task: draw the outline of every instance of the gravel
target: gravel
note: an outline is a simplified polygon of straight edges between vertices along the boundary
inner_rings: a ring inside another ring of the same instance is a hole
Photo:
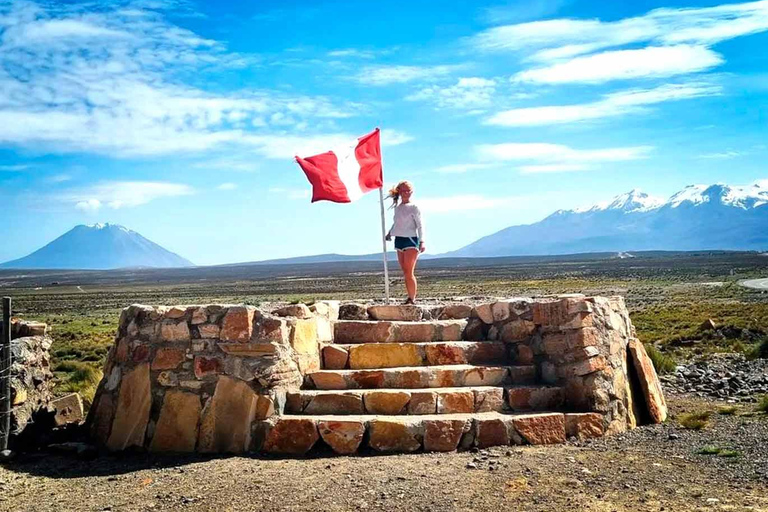
[[[710,356],[707,361],[700,361],[678,366],[674,374],[660,376],[666,391],[672,393],[689,393],[695,396],[703,397],[707,396],[720,399],[726,399],[731,402],[754,402],[759,394],[768,394],[768,360],[764,359],[746,360],[742,354],[718,354]]]

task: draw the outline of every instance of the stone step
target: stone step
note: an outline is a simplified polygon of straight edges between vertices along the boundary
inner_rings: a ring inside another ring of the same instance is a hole
[[[507,344],[500,342],[491,342],[454,341],[450,342],[390,343],[340,344],[329,345],[323,348],[323,369],[367,369],[415,366],[467,364],[503,364],[508,361]]]
[[[342,320],[334,323],[334,342],[339,344],[362,343],[411,342],[452,341],[461,341],[467,320],[423,321],[419,322],[407,321],[376,321],[354,320]]]
[[[525,411],[558,410],[563,404],[563,389],[559,387],[539,386],[499,387],[489,386],[477,386],[473,387],[455,387],[420,389],[329,390],[304,390],[287,394],[285,410],[287,414],[316,414],[351,415],[373,414],[384,415],[412,415],[487,412],[501,412],[506,410]]]
[[[321,440],[338,454],[356,453],[362,444],[379,452],[400,453],[420,451],[448,451],[513,444],[517,445],[528,444],[535,445],[563,443],[567,436],[596,437],[604,434],[604,417],[597,413],[569,413],[545,412],[525,414],[503,414],[495,412],[484,413],[406,416],[357,415],[353,416],[326,415],[308,416],[277,416],[255,423],[256,448],[267,452],[298,455],[306,453]]]
[[[442,366],[400,367],[377,369],[345,370],[320,370],[306,374],[316,389],[327,390],[354,389],[379,389],[386,388],[409,389],[479,386],[497,386],[505,384],[529,384],[536,381],[536,367],[532,365],[522,366],[510,366],[440,365]]]

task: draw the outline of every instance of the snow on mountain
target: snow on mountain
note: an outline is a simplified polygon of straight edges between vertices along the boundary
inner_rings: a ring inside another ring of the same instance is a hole
[[[135,267],[176,267],[193,266],[193,263],[145,238],[138,233],[119,225],[109,224],[95,224],[90,226],[79,225],[40,249],[20,259],[0,264],[0,268],[51,269],[105,269]]]
[[[745,186],[732,186],[724,184],[704,185],[689,185],[666,200],[650,196],[636,189],[588,207],[569,210],[559,210],[538,223],[520,226],[512,226],[478,240],[445,256],[496,256],[562,254],[581,252],[620,252],[644,250],[702,250],[707,249],[768,250],[768,180],[761,180]]]

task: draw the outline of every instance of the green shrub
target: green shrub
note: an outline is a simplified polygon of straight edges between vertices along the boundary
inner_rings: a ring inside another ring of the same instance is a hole
[[[57,373],[64,374],[60,380],[56,388],[57,393],[71,393],[75,392],[80,393],[86,405],[89,406],[93,399],[97,387],[103,376],[102,371],[93,365],[83,362],[66,360],[57,364],[54,370]]]
[[[757,411],[761,412],[768,413],[768,393],[767,395],[763,395],[759,400],[756,407]]]
[[[736,406],[723,406],[718,408],[718,413],[721,415],[735,415],[738,409]]]
[[[653,363],[657,373],[662,374],[670,373],[674,372],[677,363],[671,357],[664,354],[651,344],[646,344],[645,347],[647,354]]]
[[[749,350],[747,354],[748,358],[753,359],[757,359],[759,358],[764,359],[768,359],[768,338],[764,338],[761,342],[756,344]]]
[[[699,454],[704,455],[715,455],[719,454],[721,450],[720,448],[716,446],[708,445],[709,446],[705,446],[696,452]]]
[[[704,428],[708,425],[711,412],[709,411],[686,413],[679,416],[678,421],[683,428],[694,430],[700,430]]]
[[[741,453],[739,451],[727,449],[721,449],[717,455],[720,457],[729,458],[736,458],[741,456]]]

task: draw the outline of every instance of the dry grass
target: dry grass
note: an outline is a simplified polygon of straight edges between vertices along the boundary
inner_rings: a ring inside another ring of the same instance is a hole
[[[692,430],[702,430],[708,426],[711,415],[711,411],[700,411],[698,412],[694,412],[681,414],[678,418],[678,423],[684,428]]]

